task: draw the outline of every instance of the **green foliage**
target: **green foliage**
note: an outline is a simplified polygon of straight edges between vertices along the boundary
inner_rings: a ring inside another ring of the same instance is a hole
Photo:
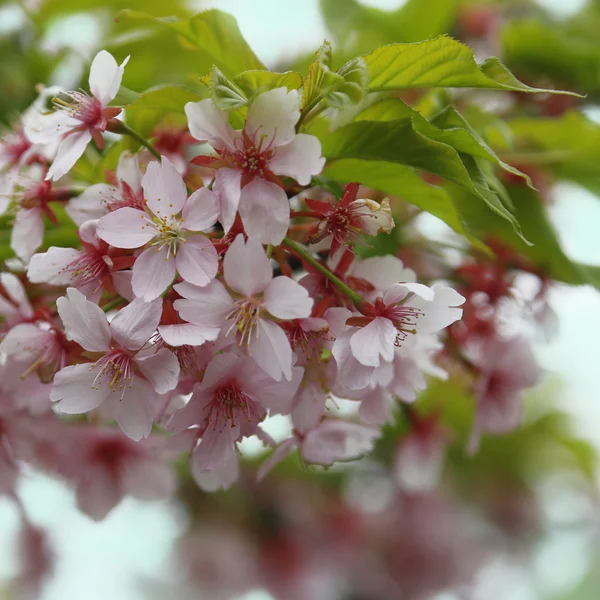
[[[548,92],[574,95],[570,92],[532,88],[518,81],[497,58],[490,58],[480,65],[475,61],[472,51],[466,46],[446,36],[441,36],[434,39],[412,44],[394,44],[381,47],[364,56],[370,74],[369,91],[430,87],[479,88],[533,93],[538,92]]]

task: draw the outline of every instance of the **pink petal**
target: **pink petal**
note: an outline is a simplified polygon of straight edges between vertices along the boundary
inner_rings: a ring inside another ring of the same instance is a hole
[[[123,398],[118,402],[115,417],[123,433],[136,442],[146,437],[150,434],[152,428],[154,412],[152,401],[156,399],[156,394],[149,383],[139,377],[134,377],[131,386],[127,389]]]
[[[279,245],[287,233],[290,221],[289,201],[283,189],[274,183],[260,179],[256,179],[242,189],[239,206],[239,212],[246,232],[249,237],[261,243]]]
[[[307,462],[328,466],[337,461],[353,460],[372,450],[375,439],[381,434],[379,429],[335,419],[327,419],[319,424],[316,428],[307,433],[302,445],[302,455]]]
[[[394,359],[394,350],[397,333],[396,329],[389,319],[382,317],[376,317],[373,321],[366,326],[361,328],[353,334],[350,340],[350,346],[353,354],[360,363],[366,366],[378,367],[380,363],[380,355],[384,361],[389,362]]]
[[[324,411],[327,397],[320,382],[316,381],[311,381],[301,387],[296,397],[295,405],[291,413],[292,421],[295,429],[303,433],[308,431],[316,426],[320,421]]]
[[[215,276],[218,270],[219,261],[217,252],[210,239],[200,235],[194,235],[189,237],[179,244],[176,259],[176,268],[184,280],[194,285],[201,286],[206,286]]]
[[[121,296],[129,301],[133,301],[135,297],[132,288],[132,276],[133,274],[131,270],[124,270],[122,271],[113,271],[111,274],[111,278],[116,291]]]
[[[310,183],[312,176],[317,175],[322,171],[325,161],[321,154],[321,145],[319,141],[315,136],[306,134],[298,134],[287,144],[276,148],[275,153],[269,164],[270,169],[277,175],[284,175],[292,177],[301,185],[307,185]]]
[[[65,367],[55,375],[53,384],[50,393],[50,401],[57,403],[58,411],[65,414],[80,414],[88,412],[100,406],[111,393],[111,389],[105,385],[95,385],[100,372],[100,367],[95,367],[90,363],[84,363]]]
[[[235,150],[235,140],[239,136],[228,123],[227,116],[227,112],[219,110],[208,98],[195,103],[190,102],[185,105],[185,110],[191,135],[198,140],[203,141],[207,141],[215,149],[224,149]]]
[[[298,445],[296,439],[292,437],[282,442],[278,447],[274,449],[270,457],[264,461],[257,471],[257,480],[260,481],[278,464],[286,458]]]
[[[195,449],[192,456],[193,468],[198,473],[209,471],[213,471],[222,467],[226,464],[234,453],[234,444],[239,435],[239,423],[233,424],[223,418],[225,417],[220,417],[216,420],[210,420],[203,435],[200,443]]]
[[[257,331],[255,336],[252,340],[249,347],[250,353],[259,366],[276,381],[281,381],[283,375],[288,380],[292,379],[292,351],[287,337],[285,333],[277,324],[263,319],[259,319],[257,325]]]
[[[147,205],[153,214],[160,218],[168,221],[181,212],[187,199],[187,190],[182,177],[168,159],[162,155],[160,163],[154,161],[150,162],[142,179],[142,185]]]
[[[131,350],[139,350],[150,338],[156,331],[162,312],[162,298],[156,298],[150,302],[146,302],[139,298],[137,298],[125,307],[119,310],[115,317],[111,320],[109,327],[113,338],[122,347]]]
[[[432,288],[418,283],[409,283],[395,284],[385,290],[383,296],[383,300],[385,304],[395,304],[405,299],[410,293],[417,297],[421,301],[429,302],[434,299],[435,293]],[[408,304],[414,307],[414,303],[412,300]]]
[[[435,333],[457,321],[462,317],[462,309],[456,308],[465,302],[465,298],[452,288],[439,284],[435,284],[432,289],[434,297],[429,303],[418,297],[413,298],[407,303],[411,306],[418,308],[424,312],[417,320],[417,331],[419,335],[424,335]]]
[[[201,289],[190,284],[175,284],[175,290],[191,299],[182,299],[174,301],[174,306],[182,319],[191,323],[212,328],[221,327],[227,314],[231,311],[233,304],[231,297],[221,282],[215,279],[209,284]],[[194,290],[190,294],[190,289]]]
[[[295,135],[295,126],[300,116],[298,94],[297,90],[288,91],[286,87],[282,87],[259,94],[249,109],[245,129],[246,133],[257,142],[262,138],[265,140],[264,145],[280,146],[291,142]]]
[[[304,367],[293,367],[291,380],[276,381],[258,368],[254,360],[247,360],[242,367],[237,369],[237,378],[246,391],[273,414],[285,414],[290,412],[293,399],[298,390],[304,374]]]
[[[289,277],[283,276],[278,276],[271,280],[264,292],[264,300],[263,304],[268,311],[274,316],[281,319],[292,319],[308,317],[310,315],[314,301],[308,294],[307,290],[298,283]]]
[[[184,345],[198,346],[202,345],[207,341],[212,341],[216,340],[220,331],[219,327],[209,327],[197,325],[190,323],[181,323],[183,324],[163,325],[158,326],[158,330],[165,343],[170,346],[177,347]]]
[[[120,199],[121,195],[120,191],[115,187],[105,183],[98,183],[87,188],[77,197],[69,200],[65,209],[70,218],[78,225],[92,219],[99,219],[108,213],[107,203],[111,201]]]
[[[389,287],[395,284],[405,282],[416,282],[416,276],[413,270],[405,267],[400,259],[391,255],[384,256],[376,256],[365,259],[359,261],[355,260],[350,269],[352,276],[364,279],[373,284],[377,290],[385,290]]]
[[[219,219],[226,234],[233,225],[240,201],[241,191],[241,178],[242,174],[239,170],[227,168],[221,168],[216,172],[215,181],[213,188],[219,195],[220,201],[220,215]]]
[[[227,490],[239,477],[240,472],[239,463],[239,458],[233,453],[230,458],[219,468],[212,471],[200,471],[198,468],[198,462],[192,456],[191,467],[192,475],[198,486],[203,490],[207,492],[214,492],[220,490]]]
[[[388,422],[392,416],[391,404],[389,394],[380,388],[371,389],[362,399],[359,410],[359,415],[363,421],[371,425],[381,426]]]
[[[104,107],[114,99],[117,94],[120,87],[124,70],[129,58],[128,56],[120,66],[109,52],[102,50],[95,57],[90,68],[89,79],[89,85],[93,96],[99,100]]]
[[[164,292],[175,277],[176,271],[175,257],[169,253],[169,247],[164,247],[159,249],[151,247],[143,251],[141,255],[136,259],[133,268],[132,286],[134,293],[137,297],[142,298],[148,302],[158,297]]]
[[[355,358],[350,345],[350,341],[355,333],[351,330],[337,336],[332,348],[332,353],[335,359],[338,369],[338,378],[347,387],[354,390],[364,388],[370,383],[374,368],[362,364]]]
[[[122,484],[125,492],[140,500],[156,500],[167,498],[173,494],[176,488],[177,480],[173,469],[168,465],[152,459],[144,457],[137,457],[130,460],[125,461],[122,471]]]
[[[224,278],[229,287],[246,297],[250,297],[264,290],[272,279],[272,267],[261,244],[251,239],[244,241],[244,236],[239,234],[226,252],[223,264]]]
[[[33,208],[31,209],[22,209],[17,212],[11,235],[11,241],[10,245],[14,252],[23,262],[27,263],[35,252],[41,245],[43,241],[44,231],[44,224],[40,208]]]
[[[204,231],[215,225],[220,213],[220,209],[219,194],[205,187],[202,187],[192,194],[187,200],[184,205],[182,214],[183,218],[182,228],[192,231]]]
[[[81,255],[81,252],[72,248],[61,248],[52,246],[46,252],[33,255],[28,265],[27,276],[31,283],[40,283],[44,282],[54,285],[66,285],[72,280],[72,274],[64,269],[71,263]]]
[[[68,339],[74,340],[86,350],[94,352],[104,352],[110,349],[111,334],[105,314],[99,306],[87,300],[83,294],[74,288],[67,288],[67,297],[58,298],[56,305],[59,315],[64,324]]]
[[[156,234],[156,229],[149,221],[147,214],[143,211],[129,207],[124,207],[110,213],[99,219],[97,227],[97,235],[109,244],[118,248],[137,248],[144,245],[153,239]]]
[[[139,164],[139,155],[130,153],[129,151],[122,152],[117,165],[116,174],[117,181],[126,183],[135,194],[142,189],[142,173]]]
[[[114,473],[110,473],[106,468],[94,468],[81,478],[76,487],[77,503],[78,508],[93,519],[100,522],[122,499],[124,495],[119,482]]]
[[[136,363],[142,373],[152,386],[157,393],[162,394],[174,389],[178,383],[180,368],[177,357],[169,350],[165,348],[161,348],[155,354],[145,358],[136,360]]]
[[[211,388],[217,385],[224,380],[236,376],[243,368],[246,362],[251,362],[247,359],[232,353],[222,353],[214,356],[208,364],[200,387],[197,389],[203,393],[208,392]]]
[[[55,158],[46,175],[45,179],[56,181],[66,174],[83,154],[88,144],[91,140],[92,136],[89,130],[85,129],[86,130],[70,133],[61,141]]]

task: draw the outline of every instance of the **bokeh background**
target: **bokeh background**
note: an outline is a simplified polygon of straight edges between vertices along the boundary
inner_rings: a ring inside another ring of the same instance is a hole
[[[178,500],[148,504],[127,499],[99,524],[76,511],[72,493],[59,482],[31,471],[18,492],[33,522],[47,529],[55,552],[55,567],[40,597],[44,600],[130,600],[162,598],[270,600],[276,592],[279,574],[296,569],[316,586],[297,587],[297,600],[328,600],[326,579],[339,577],[332,556],[356,545],[394,555],[401,586],[386,597],[440,600],[594,600],[600,597],[600,558],[597,453],[600,448],[600,294],[590,286],[572,287],[556,284],[549,299],[559,318],[559,333],[552,341],[538,340],[536,353],[547,374],[543,384],[528,394],[524,427],[504,438],[485,441],[477,458],[467,457],[462,442],[450,449],[441,489],[430,497],[398,499],[385,465],[385,442],[374,458],[325,473],[309,473],[290,460],[260,487],[246,478],[230,492],[207,496],[184,481]],[[190,52],[166,33],[132,31],[114,17],[125,6],[160,16],[183,16],[211,6],[233,13],[250,46],[270,69],[303,68],[325,38],[334,44],[336,63],[386,43],[419,41],[427,32],[448,33],[470,44],[479,58],[498,54],[521,79],[533,84],[548,83],[587,95],[579,107],[600,127],[600,3],[596,0],[515,0],[497,1],[422,0],[431,21],[426,27],[402,28],[403,0],[222,0],[195,2],[153,0],[27,0],[0,4],[0,122],[7,122],[34,100],[36,83],[56,83],[75,90],[84,81],[90,58],[103,47],[121,57],[131,53],[135,68],[126,70],[124,85],[138,92],[167,81],[200,85],[189,73],[205,74],[211,64],[192,64]],[[598,157],[586,187],[558,177],[549,192],[548,212],[570,259],[600,265],[600,200],[592,191],[600,189],[600,135],[588,158]],[[10,582],[20,570],[16,539],[19,520],[13,503],[0,498],[0,598],[12,597]],[[421,402],[433,401],[436,394],[455,394],[450,419],[459,431],[468,431],[473,407],[455,389],[433,386]],[[256,553],[271,567],[271,593],[252,584]],[[439,240],[450,234],[434,217],[419,218],[418,228]],[[344,600],[374,599],[357,582],[349,582]],[[494,92],[481,100],[501,111],[514,97]],[[0,230],[0,258],[9,258],[8,233]],[[328,546],[315,534],[327,524],[336,529],[327,533]],[[274,422],[271,431],[282,438],[287,424]],[[356,571],[371,569],[365,552]],[[388,440],[402,432],[401,419]],[[249,461],[258,448],[247,445]]]

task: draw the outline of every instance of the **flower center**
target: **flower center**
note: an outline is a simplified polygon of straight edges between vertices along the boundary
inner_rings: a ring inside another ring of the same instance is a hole
[[[254,331],[260,315],[260,302],[252,298],[243,298],[234,303],[234,307],[230,313],[226,317],[227,320],[231,319],[233,321],[226,334],[226,336],[236,330],[240,335],[239,345],[249,345]]]
[[[97,280],[98,284],[97,289],[101,286],[104,278],[108,273],[112,264],[112,260],[108,256],[103,254],[99,251],[89,250],[81,252],[79,256],[65,267],[62,272],[68,272],[75,287],[81,286]]]
[[[119,181],[120,195],[118,193],[102,198],[102,202],[107,209],[112,212],[125,207],[131,207],[140,210],[145,210],[145,203],[143,195],[143,190],[141,189],[136,193],[128,184],[123,181]]]
[[[12,132],[5,136],[3,142],[0,146],[0,156],[10,164],[12,165],[16,165],[24,154],[31,146],[31,144],[22,130]]]
[[[88,128],[103,131],[106,127],[106,121],[103,108],[100,102],[83,91],[71,91],[62,93],[60,98],[55,98],[54,103],[57,109],[65,111],[72,117],[82,122]]]
[[[151,245],[155,247],[158,253],[162,248],[167,247],[167,255],[164,260],[169,260],[171,255],[176,256],[179,243],[186,243],[180,220],[173,217],[161,217],[153,216],[151,219],[148,215],[145,220],[148,224],[142,225],[142,229],[150,226],[155,229],[156,235]]]
[[[250,422],[259,416],[259,412],[255,402],[241,390],[235,379],[216,390],[210,403],[204,409],[208,411],[207,420],[208,422],[212,421],[216,425],[224,422],[229,423],[232,428],[236,426],[236,420],[243,418]]]
[[[133,369],[133,362],[131,357],[124,349],[118,348],[114,348],[109,352],[94,363],[93,367],[101,367],[93,382],[92,388],[98,391],[104,383],[115,393],[120,390],[120,399],[122,400],[127,388],[131,388],[134,376]]]
[[[380,298],[377,299],[375,305],[376,309],[383,305],[383,309],[381,311],[381,315],[389,319],[397,329],[396,346],[400,346],[406,338],[408,334],[417,334],[417,322],[419,317],[424,313],[419,309],[406,304],[407,300],[413,295],[409,293],[404,299],[394,305],[385,306]]]

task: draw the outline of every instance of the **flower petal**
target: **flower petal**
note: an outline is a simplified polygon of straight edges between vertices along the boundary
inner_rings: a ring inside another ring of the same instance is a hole
[[[257,332],[255,337],[251,341],[249,349],[250,353],[258,365],[269,375],[276,381],[281,381],[283,375],[288,380],[292,380],[292,351],[287,337],[283,329],[275,323],[263,319],[259,319],[257,325]]]
[[[34,254],[29,263],[27,273],[27,277],[31,283],[40,283],[44,282],[54,285],[68,285],[72,278],[72,274],[66,270],[69,264],[78,258],[81,254],[81,252],[72,248],[61,248],[52,246],[46,252]]]
[[[142,185],[147,205],[154,215],[160,218],[169,220],[182,211],[187,198],[187,190],[182,177],[177,171],[173,165],[166,157],[162,156],[161,163],[154,161],[150,162],[142,179]]]
[[[65,367],[55,375],[53,384],[50,393],[50,400],[57,403],[58,411],[65,414],[82,414],[97,408],[111,394],[111,389],[105,385],[96,386],[95,382],[101,367],[95,367],[90,363],[84,363]]]
[[[409,305],[421,309],[423,313],[417,321],[417,331],[419,335],[425,335],[437,332],[447,327],[462,317],[462,309],[457,308],[465,302],[465,298],[454,289],[441,284],[435,284],[432,289],[434,296],[431,302],[427,302],[421,298],[415,297],[408,301]]]
[[[212,341],[216,340],[220,331],[219,327],[210,327],[202,326],[190,323],[181,323],[183,324],[163,325],[158,326],[158,330],[165,343],[170,346],[177,347],[184,345],[198,346],[202,345],[207,341]]]
[[[87,300],[83,294],[74,288],[68,288],[66,297],[59,298],[56,303],[59,316],[63,322],[68,339],[72,339],[79,344],[86,350],[94,352],[102,352],[110,349],[111,334],[105,314],[99,306]]]
[[[285,276],[278,276],[271,280],[265,289],[264,294],[264,305],[271,315],[281,319],[287,319],[304,318],[310,315],[314,301],[308,294],[307,290],[298,283],[289,277]]]
[[[154,408],[152,403],[156,398],[156,394],[150,384],[139,377],[134,377],[131,386],[127,389],[123,398],[118,402],[115,416],[116,420],[124,434],[135,441],[139,441],[149,435],[153,426]]]
[[[193,193],[187,200],[184,205],[182,214],[183,218],[182,228],[192,231],[205,231],[215,224],[220,213],[219,193],[203,187]]]
[[[389,319],[382,317],[376,317],[372,322],[356,331],[350,339],[350,346],[353,354],[358,361],[363,365],[377,367],[380,363],[380,355],[384,361],[389,362],[393,360],[395,343],[397,332],[393,324]]]
[[[264,290],[272,279],[272,267],[261,244],[251,239],[244,241],[244,236],[239,234],[226,252],[223,264],[224,277],[228,286],[240,294],[250,297]]]
[[[246,232],[249,237],[261,243],[279,245],[287,233],[290,222],[290,211],[288,199],[283,189],[274,183],[260,179],[256,179],[242,189],[239,205],[239,212]]]
[[[295,135],[295,126],[300,116],[298,94],[297,90],[288,90],[285,86],[264,92],[257,96],[248,110],[248,115],[245,127],[246,132],[257,144],[262,137],[264,145],[280,146],[291,142]]]
[[[185,281],[197,286],[205,286],[214,278],[218,270],[219,261],[217,252],[211,240],[201,235],[194,235],[185,239],[184,243],[179,244],[176,259],[176,266],[177,270]]]
[[[144,245],[154,238],[156,234],[156,230],[153,225],[149,223],[148,216],[144,211],[128,207],[124,207],[108,214],[99,219],[97,229],[97,235],[109,244],[118,248],[137,248]]]
[[[46,175],[45,179],[56,181],[66,174],[83,154],[88,144],[91,140],[92,136],[89,130],[87,129],[81,131],[77,131],[70,133],[61,141],[55,158]]]
[[[126,183],[133,192],[136,193],[142,189],[142,173],[139,164],[139,154],[133,154],[128,151],[123,151],[120,155],[116,171],[116,175],[117,181]]]
[[[70,218],[78,225],[92,219],[99,219],[108,213],[108,209],[106,204],[112,200],[118,200],[120,197],[120,191],[115,187],[105,183],[98,183],[87,188],[77,197],[69,200],[66,207],[66,211]]]
[[[240,201],[241,191],[241,180],[242,174],[239,170],[227,168],[222,168],[217,171],[213,188],[219,194],[220,202],[220,215],[219,219],[226,234],[233,225]]]
[[[208,423],[200,443],[195,449],[192,456],[192,461],[194,464],[194,470],[198,473],[220,469],[229,461],[234,452],[234,443],[239,435],[239,423],[234,424],[225,419],[221,414],[217,419],[211,419]]]
[[[321,172],[325,163],[325,159],[321,153],[321,145],[319,141],[315,136],[306,134],[298,134],[287,144],[276,148],[274,155],[269,163],[269,167],[276,175],[284,175],[292,177],[301,185],[307,185],[310,183],[312,176],[317,175]]]
[[[217,108],[209,98],[195,103],[190,102],[185,105],[185,110],[191,135],[196,139],[202,141],[207,141],[214,148],[219,150],[224,149],[235,150],[235,140],[238,135],[229,124],[227,118],[227,113]]]
[[[191,461],[191,470],[194,480],[201,489],[207,492],[214,492],[220,490],[227,490],[239,477],[240,472],[239,463],[239,457],[233,453],[230,457],[220,468],[210,471],[200,471],[198,467],[198,461],[194,459],[195,453]]]
[[[222,326],[225,318],[232,308],[233,304],[231,297],[221,282],[213,279],[207,286],[200,288],[186,284],[190,286],[184,288],[185,284],[176,284],[175,289],[186,298],[174,301],[174,307],[178,312],[180,317],[184,320],[197,325],[213,328]]]
[[[174,279],[176,272],[175,257],[169,253],[169,248],[165,247],[158,249],[152,247],[143,251],[141,255],[137,258],[133,266],[132,289],[137,298],[142,298],[148,302],[160,296]]]
[[[118,312],[110,322],[109,327],[113,338],[121,347],[131,350],[139,350],[150,338],[156,331],[162,312],[162,298],[156,298],[150,302],[146,302],[137,297],[134,301],[118,311]]]
[[[129,58],[128,56],[119,67],[113,56],[105,50],[101,50],[95,57],[90,68],[89,79],[89,84],[92,94],[105,106],[114,99],[117,94],[120,87],[124,70]]]
[[[42,214],[40,208],[33,208],[31,209],[23,209],[18,211],[12,229],[10,246],[17,256],[26,264],[32,256],[41,245],[43,241],[44,231],[44,224]]]
[[[155,354],[143,359],[135,360],[138,367],[157,393],[162,394],[174,389],[177,385],[180,371],[180,367],[177,357],[171,351],[166,348],[161,348]]]

